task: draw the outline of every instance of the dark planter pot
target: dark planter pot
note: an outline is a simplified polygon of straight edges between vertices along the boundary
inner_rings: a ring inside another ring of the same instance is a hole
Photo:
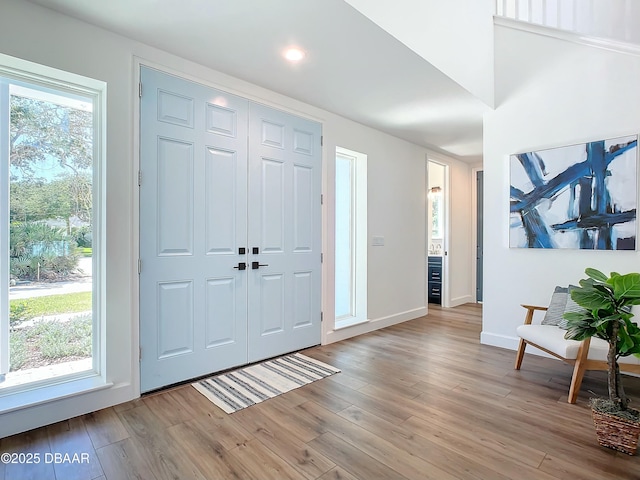
[[[596,431],[597,438],[600,445],[605,447],[614,449],[627,454],[632,455],[636,454],[640,432],[640,422],[636,422],[613,415],[607,413],[599,412],[592,408],[592,415]]]

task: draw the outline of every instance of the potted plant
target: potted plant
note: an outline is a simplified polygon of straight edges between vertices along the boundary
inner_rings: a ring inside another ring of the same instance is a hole
[[[600,445],[619,450],[632,455],[636,452],[640,430],[640,411],[628,407],[628,400],[624,392],[618,361],[621,356],[635,355],[640,357],[640,328],[631,320],[634,315],[631,311],[632,305],[640,305],[640,273],[631,273],[623,275],[613,272],[608,276],[595,269],[587,268],[585,272],[588,278],[580,280],[579,286],[571,290],[571,297],[583,310],[563,314],[568,324],[568,330],[564,338],[581,341],[591,337],[598,337],[608,342],[608,399],[591,399],[592,412]]]

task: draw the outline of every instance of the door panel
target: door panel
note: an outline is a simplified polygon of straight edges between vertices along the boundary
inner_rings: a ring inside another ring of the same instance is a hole
[[[285,125],[270,121],[266,119],[262,118],[259,124],[260,126],[261,143],[265,146],[284,149],[284,145]]]
[[[158,121],[164,122],[185,127],[193,128],[194,124],[194,99],[189,96],[184,96],[174,92],[170,92],[158,87],[158,112],[157,117]]]
[[[294,165],[293,186],[293,221],[292,225],[293,231],[293,251],[299,253],[311,253],[313,250],[314,224],[313,220],[314,206],[313,169],[305,166]]]
[[[285,326],[284,322],[285,316],[285,294],[284,275],[279,273],[277,274],[268,274],[260,273],[260,297],[259,301],[262,307],[259,311],[260,318],[253,321],[251,326],[255,329],[257,325],[259,330],[252,334],[267,335],[284,332]]]
[[[206,323],[205,348],[211,348],[231,343],[236,339],[235,324],[226,320],[235,317],[236,301],[234,292],[239,290],[234,277],[223,278],[207,279],[206,286]]]
[[[251,256],[251,261],[257,261],[263,266],[251,270],[249,276],[249,361],[251,362],[318,344],[321,337],[320,311],[321,277],[320,191],[321,187],[321,125],[256,103],[250,103],[250,137],[259,140],[250,143],[249,160],[249,245],[259,247],[259,253]]]
[[[238,180],[236,176],[238,169],[238,160],[236,152],[207,147],[205,155],[205,182],[207,186],[205,202],[206,241],[205,252],[210,255],[233,255],[235,247],[239,244],[236,226],[236,212],[233,207],[239,194],[238,189]]]
[[[302,131],[295,129],[293,131],[293,150],[295,153],[304,154],[312,156],[314,151],[314,133]]]
[[[247,271],[235,269],[239,262],[247,261],[246,255],[239,255],[238,247],[247,247],[247,142],[248,100],[147,68],[142,68],[141,130],[140,163],[142,178],[140,189],[140,312],[141,388],[142,392],[246,363],[247,359]]]
[[[236,111],[209,103],[206,104],[206,128],[208,132],[215,133],[235,138],[237,135],[237,124],[238,120]]]
[[[308,271],[306,272],[295,272],[293,276],[293,298],[294,302],[293,315],[293,328],[308,327],[312,327],[314,315],[313,308],[313,272]]]
[[[165,138],[158,138],[158,154],[157,187],[158,191],[157,206],[157,235],[158,255],[162,256],[177,255],[193,255],[193,144]]]
[[[284,209],[285,203],[284,195],[285,171],[285,164],[281,161],[265,158],[260,159],[262,167],[262,176],[260,185],[262,189],[262,197],[261,204],[256,206],[259,210],[261,218],[259,220],[262,225],[262,233],[260,241],[260,250],[264,253],[284,253],[284,227],[285,213]]]
[[[147,68],[142,68],[141,130],[140,245],[140,297],[141,392],[146,391],[320,343],[321,247],[320,219],[321,155],[321,125],[226,93]],[[245,270],[238,268],[241,261],[248,265]]]
[[[158,282],[157,298],[158,304],[158,358],[162,359],[182,354],[193,352],[193,282],[188,281],[180,282]]]

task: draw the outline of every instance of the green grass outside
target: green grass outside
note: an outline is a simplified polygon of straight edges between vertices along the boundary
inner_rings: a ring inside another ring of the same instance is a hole
[[[91,315],[82,315],[64,322],[54,321],[40,321],[31,326],[15,330],[10,333],[10,348],[11,372],[23,368],[30,368],[57,363],[71,359],[86,358],[91,357],[92,341],[92,326]]]
[[[10,300],[10,322],[11,324],[43,316],[88,311],[92,310],[92,292],[82,292],[34,297],[23,299]]]

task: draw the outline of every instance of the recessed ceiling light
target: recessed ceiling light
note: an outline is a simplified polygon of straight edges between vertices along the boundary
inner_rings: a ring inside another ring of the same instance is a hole
[[[299,48],[295,47],[290,47],[284,51],[284,57],[289,61],[295,63],[301,61],[306,55],[304,51]]]

